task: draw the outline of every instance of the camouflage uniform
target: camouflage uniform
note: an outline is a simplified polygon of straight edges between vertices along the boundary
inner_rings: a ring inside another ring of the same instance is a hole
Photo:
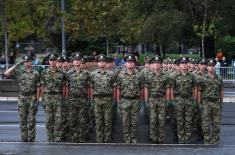
[[[64,112],[62,102],[62,88],[65,83],[65,81],[64,83],[65,77],[64,73],[59,70],[54,71],[56,72],[51,71],[51,68],[48,68],[41,73],[41,85],[43,86],[44,90],[43,100],[46,114],[46,124],[48,139],[49,142],[58,142],[62,141],[64,129],[62,113]]]
[[[149,103],[144,102],[143,104],[144,108],[145,116],[148,120],[149,119],[150,111]],[[147,76],[150,71],[150,69],[145,67],[145,68],[140,71],[140,75],[142,79],[145,79],[146,78],[146,74]]]
[[[106,143],[111,141],[112,121],[112,106],[113,96],[114,78],[113,74],[109,70],[105,70],[102,74],[99,69],[91,73],[90,87],[93,88],[94,103],[95,103],[94,111],[96,124],[96,141],[99,143]]]
[[[192,74],[188,73],[185,74],[187,75],[180,74],[176,77],[175,82],[174,89],[180,94],[175,94],[177,95],[176,100],[176,113],[177,129],[178,139],[179,143],[189,143],[189,140],[191,136],[192,118],[192,94],[194,86],[194,78]]]
[[[203,98],[202,107],[202,126],[204,137],[204,143],[207,144],[217,144],[219,140],[220,130],[221,117],[222,109],[222,104],[220,100],[220,92],[223,87],[223,83],[221,77],[215,74],[213,79],[207,75],[205,76],[203,80],[202,93],[202,100]]]
[[[201,101],[199,104],[198,102],[196,106],[193,110],[193,122],[195,126],[197,129],[198,135],[199,133],[200,139],[203,135],[202,126],[202,104],[203,100],[201,97]],[[206,74],[203,74],[199,72],[197,73],[195,73],[195,83],[197,86],[199,90],[200,91],[201,91],[203,83],[203,79],[205,75]]]
[[[68,76],[69,86],[69,116],[70,116],[69,120],[70,130],[72,141],[73,142],[84,142],[86,141],[87,119],[87,106],[86,108],[87,100],[87,95],[89,76],[88,72],[84,70],[80,70],[80,72],[75,71],[77,70],[73,70],[69,72],[69,78]]]
[[[29,71],[28,73],[25,69],[21,70],[17,68],[13,71],[12,75],[15,77],[19,87],[18,106],[19,118],[21,133],[21,141],[26,142],[33,142],[35,141],[36,129],[35,130],[36,124],[36,116],[38,105],[36,101],[36,95],[37,89],[40,85],[39,80],[40,76],[38,72],[34,70]]]
[[[165,131],[164,127],[165,121],[165,115],[166,103],[165,98],[166,90],[168,86],[168,79],[166,75],[165,76],[163,72],[160,72],[160,75],[156,75],[155,73],[151,72],[152,73],[148,73],[147,76],[144,81],[145,83],[145,87],[149,88],[148,89],[149,94],[150,114],[150,137],[154,144],[155,143],[163,143],[163,142],[165,135]]]
[[[120,101],[120,106],[123,117],[123,125],[124,139],[125,143],[136,143],[137,141],[137,126],[139,113],[140,107],[139,100],[141,84],[140,81],[140,76],[138,72],[134,71],[132,75],[128,74],[126,69],[123,69],[117,78],[117,86],[120,91],[121,100]]]

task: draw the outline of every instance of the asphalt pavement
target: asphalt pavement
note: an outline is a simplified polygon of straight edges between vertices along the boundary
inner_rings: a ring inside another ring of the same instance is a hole
[[[113,137],[112,143],[108,144],[95,144],[95,129],[93,128],[89,134],[88,144],[72,144],[68,142],[61,144],[51,144],[47,143],[47,138],[45,126],[45,114],[43,109],[40,104],[37,115],[37,124],[36,128],[37,130],[35,143],[20,143],[20,134],[18,118],[17,105],[17,101],[0,101],[0,154],[72,154],[110,154],[108,155],[117,154],[195,154],[235,154],[235,103],[225,103],[223,109],[222,119],[221,126],[221,135],[220,144],[215,146],[211,146],[203,145],[202,140],[198,140],[196,131],[193,131],[193,136],[191,140],[192,145],[179,145],[173,138],[172,130],[166,122],[166,139],[164,145],[152,145],[149,140],[149,127],[142,110],[140,112],[138,134],[138,144],[134,145],[129,145],[123,144],[122,135],[122,125],[121,116],[118,114],[114,123]]]

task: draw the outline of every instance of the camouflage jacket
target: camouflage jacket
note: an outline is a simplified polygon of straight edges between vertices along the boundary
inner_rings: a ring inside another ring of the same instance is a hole
[[[139,73],[136,70],[132,73],[134,74],[128,74],[126,69],[125,69],[121,71],[117,77],[117,86],[120,90],[120,95],[123,97],[139,97],[140,93],[140,90],[142,86],[141,82],[143,82]]]
[[[83,97],[87,97],[88,87],[89,82],[90,78],[89,73],[85,70],[80,70],[79,74],[76,70],[72,70],[68,72],[67,81],[68,79],[69,88],[69,92],[70,96],[74,96],[74,97],[78,96]]]
[[[38,73],[39,72],[32,69],[30,72],[28,72],[24,69],[20,70],[22,69],[16,68],[12,73],[13,76],[15,80],[16,80],[19,87],[20,94],[21,93],[34,93],[36,94],[37,87],[41,86],[40,85],[39,78],[40,80],[40,74]]]
[[[203,79],[202,90],[202,98],[205,99],[210,98],[215,99],[219,99],[220,97],[220,91],[222,90],[223,86],[223,82],[221,77],[215,74],[213,79],[212,77],[211,77],[207,74],[206,74]]]
[[[62,71],[57,69],[55,72],[52,72],[50,68],[45,69],[47,70],[42,71],[41,75],[41,79],[40,82],[43,87],[44,87],[44,92],[47,93],[54,92],[61,93],[62,91],[62,89],[63,85],[67,84],[65,80],[66,80],[66,76],[65,75]]]
[[[152,96],[160,95],[164,96],[166,94],[166,90],[169,85],[169,81],[168,76],[161,71],[160,74],[161,75],[157,75],[153,72],[149,72],[145,77],[144,82],[144,86],[148,88],[149,92],[149,96],[151,97]]]
[[[176,77],[174,81],[174,87],[173,85],[174,90],[179,94],[175,94],[178,96],[183,97],[192,97],[192,94],[195,83],[195,80],[193,75],[189,73],[186,73],[186,75],[180,74],[177,76]]]
[[[97,70],[91,73],[90,80],[89,84],[92,89],[93,87],[93,95],[112,95],[113,93],[113,88],[115,85],[115,80],[113,72],[109,71],[110,70],[105,70],[102,74],[98,68]]]

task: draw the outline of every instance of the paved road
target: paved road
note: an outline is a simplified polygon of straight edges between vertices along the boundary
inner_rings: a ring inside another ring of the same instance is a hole
[[[180,146],[176,145],[158,146],[154,146],[150,145],[148,134],[149,132],[149,127],[143,115],[142,110],[141,112],[139,124],[139,137],[138,135],[139,144],[136,146],[131,145],[129,146],[124,146],[119,143],[122,143],[122,130],[121,119],[119,115],[117,117],[114,128],[113,135],[113,140],[112,144],[107,145],[85,144],[87,145],[55,144],[49,144],[45,143],[47,138],[46,136],[45,121],[45,114],[43,109],[40,105],[37,115],[37,134],[36,139],[37,143],[31,144],[26,144],[18,143],[20,140],[18,117],[17,109],[16,106],[17,102],[13,101],[13,102],[0,101],[0,154],[45,154],[42,152],[40,153],[36,150],[45,151],[49,154],[65,154],[69,152],[72,154],[74,153],[87,154],[149,154],[155,154],[160,151],[164,154],[172,154],[170,153],[178,154],[204,154],[208,152],[208,151],[214,154],[222,154],[225,152],[228,154],[235,154],[235,149],[233,148],[235,145],[235,103],[225,103],[223,111],[221,131],[221,138],[219,146],[202,146],[202,141],[197,140],[197,135],[194,131],[191,143],[200,144],[195,146]],[[177,144],[173,139],[172,130],[168,125],[166,129],[167,135],[165,142],[167,144]],[[88,142],[91,143],[95,143],[95,133],[93,128],[89,135],[90,138]],[[141,144],[148,144],[147,146]]]

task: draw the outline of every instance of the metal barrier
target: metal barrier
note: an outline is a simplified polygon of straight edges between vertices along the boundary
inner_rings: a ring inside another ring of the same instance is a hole
[[[224,82],[227,82],[235,84],[235,68],[233,67],[218,67],[220,68],[215,68],[215,73],[220,76],[221,76]],[[33,65],[33,69],[38,70],[36,71],[41,71],[49,67],[48,65]],[[5,66],[1,66],[0,68],[0,72],[2,76],[3,75],[5,71]],[[136,69],[141,70],[145,67],[143,66],[136,66]],[[117,69],[121,69],[124,67],[122,66],[116,66]],[[9,65],[9,67],[11,67],[14,65]],[[1,76],[0,78],[1,80]]]

